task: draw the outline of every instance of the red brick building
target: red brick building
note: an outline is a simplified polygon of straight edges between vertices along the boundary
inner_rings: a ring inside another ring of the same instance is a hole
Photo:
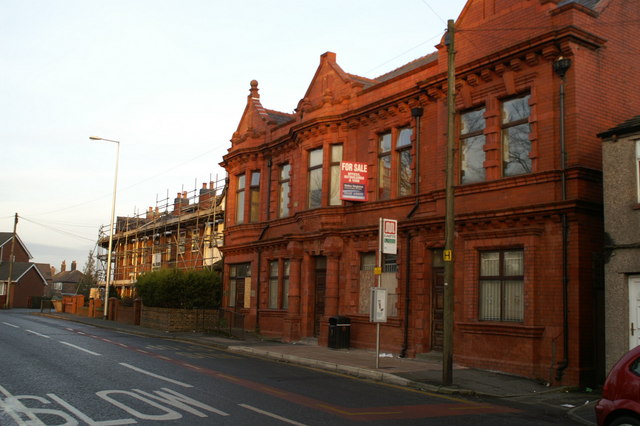
[[[464,365],[499,370],[563,384],[590,383],[602,374],[601,325],[602,188],[600,143],[596,135],[638,111],[640,59],[636,51],[640,44],[640,4],[634,0],[469,0],[456,22],[456,130],[454,360]],[[247,105],[222,164],[230,176],[224,252],[224,305],[247,315],[247,326],[291,342],[310,335],[327,344],[328,317],[342,315],[351,318],[351,346],[372,349],[375,344],[375,325],[369,322],[369,289],[374,283],[379,217],[398,220],[398,254],[383,257],[382,286],[387,289],[388,322],[381,326],[381,350],[407,356],[441,350],[447,120],[447,48],[442,40],[436,51],[375,79],[354,76],[340,68],[333,53],[327,51],[293,115],[263,108],[256,81],[252,81]],[[340,162],[359,162],[367,166],[366,202],[340,200]]]
[[[14,243],[14,234],[9,232],[0,232],[0,308],[7,306],[11,308],[32,308],[32,300],[42,298],[50,290],[47,275],[50,279],[50,275],[45,272],[51,268],[48,264],[38,264],[30,262],[32,256],[20,238],[16,235]],[[7,293],[11,299],[7,305]],[[13,263],[11,256],[13,244]]]

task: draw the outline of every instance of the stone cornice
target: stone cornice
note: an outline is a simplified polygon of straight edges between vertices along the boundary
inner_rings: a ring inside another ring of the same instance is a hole
[[[553,61],[559,56],[573,56],[571,44],[577,44],[592,50],[604,47],[606,40],[592,33],[573,25],[569,25],[558,29],[552,30],[521,42],[500,51],[468,63],[456,66],[456,85],[463,81],[472,86],[476,86],[482,81],[489,82],[497,76],[502,76],[507,70],[522,71],[525,66],[533,67],[539,64],[540,60]],[[417,83],[419,87],[431,95],[438,95],[446,91],[446,73],[442,72]]]

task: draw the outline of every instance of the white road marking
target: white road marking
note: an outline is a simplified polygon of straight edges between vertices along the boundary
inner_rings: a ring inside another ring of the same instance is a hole
[[[300,423],[286,418],[266,411],[251,406],[246,404],[237,404],[240,406],[247,409],[279,420],[287,423],[299,426],[306,426],[302,423]]]
[[[49,339],[51,337],[34,331],[30,330],[27,329],[26,331],[35,335],[45,338]]]
[[[230,414],[193,399],[168,388],[163,388],[160,390],[154,391],[155,395],[143,391],[138,389],[133,389],[134,391],[152,399],[159,401],[164,404],[172,406],[183,410],[202,418],[207,417],[207,415],[195,408],[195,407],[223,416],[229,416]]]
[[[68,346],[85,352],[95,356],[101,356],[101,354],[89,350],[64,341],[60,341],[60,343],[61,343]]]
[[[146,375],[166,381],[170,383],[176,384],[180,386],[188,388],[192,388],[193,386],[189,384],[171,379],[163,376],[158,375],[154,373],[138,368],[126,363],[121,363],[119,364],[123,366]]]
[[[72,413],[77,417],[89,425],[96,426],[113,426],[122,425],[137,424],[136,420],[129,418],[113,420],[101,421],[96,422],[87,415],[82,412],[78,409],[65,401],[56,395],[51,393],[50,392],[47,396]]]
[[[16,328],[21,328],[18,326],[10,323],[4,322],[2,323],[4,324],[11,327]]]
[[[12,417],[15,422],[18,426],[45,426],[32,411],[22,404],[21,397],[17,397],[13,395],[6,389],[0,385],[0,394],[4,395],[5,399],[0,398],[0,409],[11,417]],[[42,398],[36,396],[32,396],[31,399],[35,399],[42,402]],[[24,420],[22,414],[30,419],[29,421]],[[68,422],[66,424],[74,424]]]

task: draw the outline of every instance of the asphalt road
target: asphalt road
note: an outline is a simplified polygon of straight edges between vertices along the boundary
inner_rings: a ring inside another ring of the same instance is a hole
[[[546,406],[536,406],[503,401],[459,398],[426,393],[232,353],[222,350],[169,340],[136,336],[16,311],[0,311],[0,426],[26,425],[82,425],[103,426],[132,424],[151,425],[214,425],[222,424],[245,425],[337,425],[358,423],[418,425],[550,425],[575,424],[563,417],[562,411]]]

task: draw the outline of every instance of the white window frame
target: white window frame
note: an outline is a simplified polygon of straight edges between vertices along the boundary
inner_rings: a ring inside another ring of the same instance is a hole
[[[329,206],[338,206],[342,205],[342,201],[340,197],[340,166],[343,156],[343,144],[338,143],[330,145],[330,185]]]
[[[635,156],[636,182],[637,198],[637,202],[640,203],[640,139],[635,141],[636,142],[635,147],[635,151],[636,155]]]
[[[320,146],[308,151],[307,172],[307,179],[308,183],[307,194],[307,205],[308,209],[320,208],[323,206],[324,166],[324,159],[325,151],[323,146]],[[320,162],[314,162],[314,157],[320,154]],[[319,201],[317,198],[316,192],[319,192]],[[319,182],[319,188],[315,186]],[[319,175],[319,181],[318,180],[318,173]]]
[[[162,252],[158,251],[159,252],[154,252],[152,255],[152,269],[153,271],[158,270],[161,268],[162,262]]]

